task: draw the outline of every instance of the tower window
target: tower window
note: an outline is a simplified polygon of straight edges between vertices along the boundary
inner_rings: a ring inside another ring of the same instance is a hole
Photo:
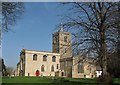
[[[51,71],[54,72],[54,66],[52,64]]]
[[[57,39],[57,35],[54,35],[53,38],[53,43],[57,43],[58,37]]]
[[[78,66],[78,73],[84,73],[84,67],[82,63],[79,63]]]
[[[54,55],[52,58],[52,62],[56,62],[56,57]]]
[[[67,42],[67,36],[64,37],[64,42]]]
[[[41,68],[41,72],[44,72],[44,65],[42,65]]]
[[[34,54],[33,56],[33,60],[37,60],[37,54]]]
[[[45,54],[43,57],[43,61],[47,61],[47,56]]]
[[[67,52],[67,48],[65,48],[64,51],[65,54]]]

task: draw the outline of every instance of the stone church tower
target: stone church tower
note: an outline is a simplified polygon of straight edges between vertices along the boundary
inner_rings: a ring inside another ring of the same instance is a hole
[[[52,46],[53,50],[53,53],[60,53],[60,68],[63,72],[64,70],[63,76],[71,77],[72,75],[72,46],[71,37],[71,33],[69,32],[64,32],[62,25],[61,28],[58,32],[53,33],[53,37],[52,35],[53,40],[51,41],[53,41],[52,44],[53,48]]]

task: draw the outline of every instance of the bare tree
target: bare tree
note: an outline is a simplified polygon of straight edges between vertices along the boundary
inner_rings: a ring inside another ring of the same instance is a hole
[[[5,76],[6,71],[6,67],[4,61],[5,60],[0,58],[0,72],[3,74],[0,76]]]
[[[64,23],[64,27],[67,29],[72,31],[73,33],[74,38],[73,45],[75,49],[76,50],[81,53],[85,55],[92,56],[96,57],[98,62],[101,67],[103,72],[103,76],[107,75],[107,51],[109,48],[110,41],[114,41],[110,38],[112,37],[109,35],[111,32],[110,30],[112,30],[112,31],[117,28],[115,27],[118,21],[119,20],[116,20],[112,19],[113,16],[118,13],[117,6],[118,8],[118,3],[113,3],[99,2],[83,3],[77,2],[73,2],[75,3],[67,3],[67,5],[71,6],[70,13],[72,13],[72,15],[66,15],[65,18],[66,19]],[[66,4],[65,2],[64,4]],[[114,35],[114,32],[113,33]],[[113,38],[114,40],[114,37]]]
[[[24,11],[24,4],[21,2],[2,2],[1,6],[2,4],[2,30],[7,31],[11,28],[9,27],[15,24],[17,19],[20,18],[21,15]]]
[[[120,8],[119,4],[118,7],[117,10],[118,8],[118,13],[113,16],[112,19],[113,20],[115,21],[114,28],[117,28],[111,31],[115,33],[111,33],[112,37],[111,35],[112,39],[112,41],[110,45],[113,46],[109,49],[108,54],[109,55],[108,62],[108,72],[112,75],[114,76],[112,77],[120,77],[120,67],[119,69],[120,65],[120,62],[119,64],[120,60],[120,26],[119,22],[120,12]]]
[[[6,74],[9,75],[13,75],[14,73],[14,68],[12,67],[6,67]]]
[[[21,15],[24,11],[24,3],[20,2],[0,2],[0,47],[1,45],[2,40],[1,42],[2,38],[2,32],[4,31],[8,32],[6,31],[10,30],[10,27],[14,25],[15,25],[16,22],[18,18],[20,18]]]
[[[15,24],[17,19],[20,18],[21,14],[25,11],[23,11],[24,9],[24,4],[21,2],[3,2],[2,5],[2,28],[4,31],[8,31],[9,27],[10,26]]]

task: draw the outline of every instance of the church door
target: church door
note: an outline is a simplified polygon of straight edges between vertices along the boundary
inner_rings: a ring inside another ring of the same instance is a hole
[[[36,71],[36,76],[39,76],[40,72],[39,74],[39,70]]]

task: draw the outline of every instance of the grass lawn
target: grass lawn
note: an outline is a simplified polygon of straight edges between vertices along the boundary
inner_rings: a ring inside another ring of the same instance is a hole
[[[94,85],[99,85],[96,83],[96,79],[91,79],[77,78],[65,78],[51,77],[53,78],[47,77],[15,77],[11,78],[7,77],[3,77],[2,79],[2,83],[4,83],[1,85],[21,85],[25,84],[26,85],[26,84],[31,85],[29,84],[34,85],[44,85],[42,84],[49,85],[91,85],[89,84]],[[116,78],[115,80],[114,78],[114,83],[116,83],[116,85],[120,85],[120,79]],[[107,84],[102,84],[105,85]]]

